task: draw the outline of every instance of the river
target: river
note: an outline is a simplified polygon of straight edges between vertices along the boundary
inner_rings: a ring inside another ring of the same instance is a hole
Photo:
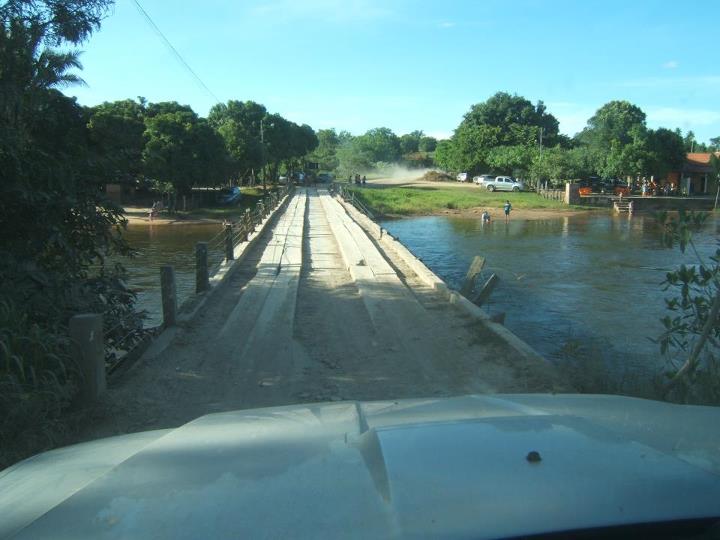
[[[146,311],[148,317],[144,324],[148,327],[160,325],[162,321],[162,314],[160,288],[160,266],[168,264],[174,266],[175,270],[177,292],[179,305],[195,291],[195,270],[194,247],[197,242],[210,240],[222,230],[221,224],[210,223],[206,224],[160,225],[129,225],[125,233],[125,238],[136,253],[135,257],[121,260],[128,270],[130,287],[137,291],[137,308]]]
[[[472,258],[478,254],[486,258],[484,279],[494,272],[500,279],[485,310],[506,313],[506,326],[547,358],[557,361],[566,359],[599,361],[617,373],[656,372],[666,366],[667,359],[661,358],[658,344],[650,340],[659,336],[663,328],[659,320],[666,314],[664,298],[670,295],[660,285],[668,271],[680,264],[695,261],[690,254],[662,247],[659,226],[652,216],[613,216],[605,214],[584,214],[545,220],[511,220],[509,224],[500,221],[483,226],[478,219],[464,219],[449,217],[423,217],[386,221],[381,224],[452,287],[459,288]],[[703,231],[694,236],[702,256],[708,256],[716,250],[720,219],[712,218]]]

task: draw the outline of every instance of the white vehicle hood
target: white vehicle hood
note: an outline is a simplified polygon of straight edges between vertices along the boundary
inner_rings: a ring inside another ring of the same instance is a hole
[[[486,395],[451,398],[371,402],[318,403],[206,415],[178,428],[105,439],[39,454],[0,473],[0,538],[26,539],[261,538],[415,538],[494,538],[628,524],[720,516],[720,408],[683,406],[623,397],[586,395]],[[541,461],[528,461],[529,452],[538,452]]]

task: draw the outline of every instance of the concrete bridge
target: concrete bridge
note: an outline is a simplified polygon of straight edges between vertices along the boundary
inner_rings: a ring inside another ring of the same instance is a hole
[[[164,332],[132,368],[112,381],[95,412],[96,420],[83,438],[179,425],[204,414],[226,410],[316,401],[393,399],[493,392],[544,392],[565,389],[553,369],[520,340],[485,317],[474,306],[451,291],[403,247],[357,211],[324,189],[298,189],[280,206],[254,241],[246,245],[220,282],[185,321]]]

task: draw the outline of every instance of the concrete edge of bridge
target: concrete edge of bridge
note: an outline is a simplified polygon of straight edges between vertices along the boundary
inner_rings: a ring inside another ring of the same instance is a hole
[[[375,238],[384,251],[386,256],[392,260],[393,254],[407,264],[427,286],[434,290],[450,304],[481,323],[501,340],[527,360],[546,363],[549,361],[526,342],[517,336],[501,324],[492,321],[489,316],[479,307],[456,291],[452,289],[438,276],[433,272],[403,244],[367,216],[340,198],[335,196],[350,218],[354,220],[365,232]]]

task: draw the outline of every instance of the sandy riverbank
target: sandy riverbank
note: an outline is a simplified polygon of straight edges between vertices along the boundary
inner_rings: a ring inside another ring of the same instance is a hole
[[[164,213],[150,221],[149,217],[150,207],[132,207],[128,206],[124,208],[124,216],[130,225],[144,225],[151,226],[174,225],[191,225],[193,224],[222,223],[223,219],[183,216],[185,215],[171,216]]]
[[[561,218],[594,213],[607,213],[607,209],[577,210],[530,209],[512,209],[510,216],[510,220],[536,220],[559,219]],[[474,208],[461,210],[441,210],[428,215],[447,216],[472,219],[480,219],[483,210],[487,209],[493,221],[504,221],[504,212],[502,208],[490,208],[478,207]]]

